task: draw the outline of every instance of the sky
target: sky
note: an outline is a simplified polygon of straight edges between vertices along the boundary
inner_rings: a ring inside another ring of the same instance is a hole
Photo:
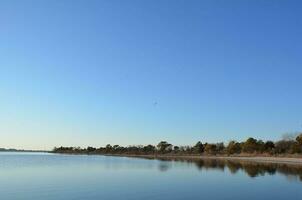
[[[109,143],[123,145],[156,144],[163,139],[178,145],[191,145],[200,140],[204,142],[227,142],[231,140],[244,140],[251,136],[260,139],[279,140],[282,134],[302,130],[302,56],[302,1],[286,0],[195,0],[88,0],[57,0],[31,1],[1,0],[0,5],[0,147],[49,150],[56,146],[103,146]]]

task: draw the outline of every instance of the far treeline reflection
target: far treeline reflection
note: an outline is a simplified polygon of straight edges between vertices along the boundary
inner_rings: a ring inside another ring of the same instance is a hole
[[[277,173],[284,175],[288,178],[294,180],[298,180],[302,181],[302,167],[298,165],[292,165],[276,163],[261,163],[249,161],[232,160],[218,159],[204,158],[206,159],[171,158],[156,158],[157,160],[166,161],[174,161],[190,163],[194,164],[199,170],[215,169],[223,171],[227,168],[232,174],[235,174],[241,170],[245,172],[248,176],[253,178],[255,177],[267,175],[274,175]],[[159,166],[160,171],[168,171],[171,166],[171,162],[162,162]],[[156,159],[154,158],[147,158],[150,159]]]

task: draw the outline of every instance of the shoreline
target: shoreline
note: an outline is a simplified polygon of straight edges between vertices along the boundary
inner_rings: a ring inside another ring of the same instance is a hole
[[[158,160],[162,159],[171,160],[171,161],[179,159],[186,160],[202,160],[209,159],[231,161],[248,161],[258,163],[267,163],[278,164],[297,165],[301,165],[302,167],[302,158],[300,157],[282,157],[262,156],[207,156],[187,155],[135,155],[115,154],[108,154],[104,155],[103,153],[103,156],[108,156],[125,157],[132,158],[153,159],[158,159]]]

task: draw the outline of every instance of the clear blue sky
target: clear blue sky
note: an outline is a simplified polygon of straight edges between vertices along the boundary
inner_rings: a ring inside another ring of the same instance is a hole
[[[173,0],[154,1],[148,0],[66,1],[25,1],[1,0],[0,8],[0,147],[11,147],[33,149],[50,149],[55,146],[63,145],[72,146],[100,146],[108,143],[121,145],[156,143],[161,140],[167,140],[174,144],[192,144],[199,140],[205,142],[228,141],[232,139],[243,140],[250,136],[262,139],[278,140],[283,133],[302,130],[302,6],[301,1],[271,0],[203,1]]]

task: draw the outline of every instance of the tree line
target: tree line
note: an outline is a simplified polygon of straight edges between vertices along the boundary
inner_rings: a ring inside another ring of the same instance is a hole
[[[123,154],[130,155],[155,155],[159,154],[184,155],[222,155],[245,154],[266,154],[270,155],[287,154],[302,154],[302,133],[294,138],[286,138],[276,142],[270,141],[266,141],[258,140],[253,138],[249,138],[243,142],[231,141],[227,144],[221,143],[203,143],[199,140],[194,146],[176,146],[171,144],[166,141],[159,142],[156,146],[151,144],[147,145],[143,145],[129,146],[125,147],[118,145],[114,145],[108,144],[104,147],[94,148],[96,147],[79,148],[81,147],[56,147],[53,149],[53,153],[81,154],[86,154],[119,155]]]

